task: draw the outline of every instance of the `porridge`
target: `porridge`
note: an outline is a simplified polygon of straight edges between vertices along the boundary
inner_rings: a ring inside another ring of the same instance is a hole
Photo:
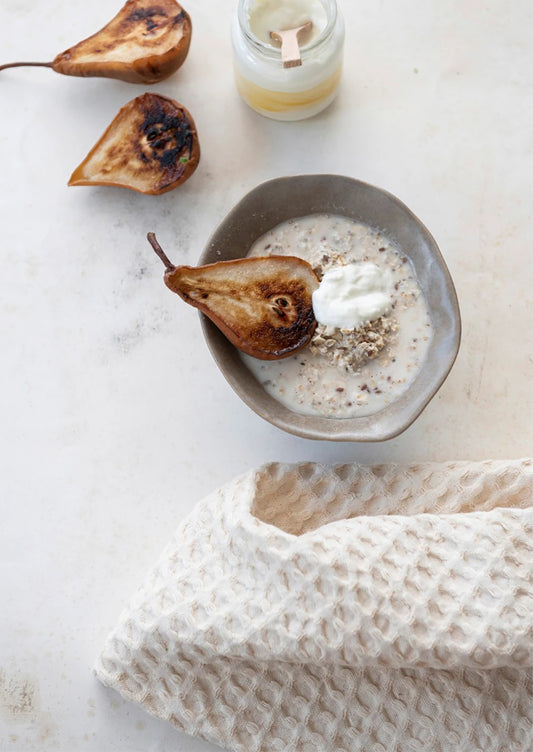
[[[285,255],[298,256],[309,262],[321,280],[320,292],[329,281],[325,307],[335,315],[326,323],[319,323],[309,346],[288,358],[275,361],[265,361],[241,354],[246,365],[270,395],[293,411],[304,414],[344,418],[368,415],[378,412],[404,392],[419,370],[431,339],[431,324],[425,301],[409,260],[398,246],[380,230],[344,217],[326,214],[318,214],[290,220],[276,227],[257,240],[247,256]],[[352,289],[360,290],[358,298],[350,299],[345,284],[346,277],[352,278]],[[319,301],[314,298],[313,303],[317,320],[321,321]],[[350,309],[355,324],[347,327],[345,314]]]

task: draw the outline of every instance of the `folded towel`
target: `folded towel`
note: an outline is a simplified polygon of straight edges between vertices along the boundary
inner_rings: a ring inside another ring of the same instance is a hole
[[[200,736],[236,752],[413,752],[525,752],[533,748],[532,659],[533,613],[532,536],[533,465],[529,460],[366,466],[357,465],[269,464],[240,477],[207,497],[185,520],[110,635],[95,671],[102,682],[189,734]]]

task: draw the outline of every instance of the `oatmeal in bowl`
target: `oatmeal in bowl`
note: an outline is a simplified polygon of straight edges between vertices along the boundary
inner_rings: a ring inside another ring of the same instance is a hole
[[[205,336],[212,353],[224,376],[243,400],[262,417],[286,431],[314,440],[377,441],[395,437],[409,426],[436,393],[454,363],[460,341],[460,316],[453,283],[434,239],[409,209],[391,194],[355,179],[332,175],[306,175],[275,179],[263,184],[244,197],[215,231],[200,260],[201,264],[246,257],[295,256],[308,262],[317,276],[317,288],[313,294],[313,311],[318,324],[307,347],[282,359],[262,360],[238,352],[209,320],[201,318]]]

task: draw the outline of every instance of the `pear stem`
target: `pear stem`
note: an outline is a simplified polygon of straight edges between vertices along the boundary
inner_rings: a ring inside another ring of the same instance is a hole
[[[28,66],[41,67],[47,67],[51,68],[54,64],[51,62],[16,62],[0,65],[0,71],[5,69],[17,67],[24,67]]]
[[[167,270],[172,271],[176,268],[170,261],[161,247],[159,243],[156,238],[155,233],[151,232],[147,233],[147,238],[154,251],[163,262]]]

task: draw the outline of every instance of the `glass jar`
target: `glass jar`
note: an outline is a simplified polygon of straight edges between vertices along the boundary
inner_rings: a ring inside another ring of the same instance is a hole
[[[325,11],[326,23],[315,38],[300,47],[302,65],[295,67],[283,67],[280,48],[261,40],[252,30],[250,24],[250,11],[264,0],[239,0],[232,28],[233,59],[236,84],[241,97],[250,107],[262,115],[278,120],[298,120],[312,116],[326,108],[333,100],[337,92],[341,76],[344,39],[344,23],[335,0],[319,0]],[[284,0],[278,0],[281,6]]]

